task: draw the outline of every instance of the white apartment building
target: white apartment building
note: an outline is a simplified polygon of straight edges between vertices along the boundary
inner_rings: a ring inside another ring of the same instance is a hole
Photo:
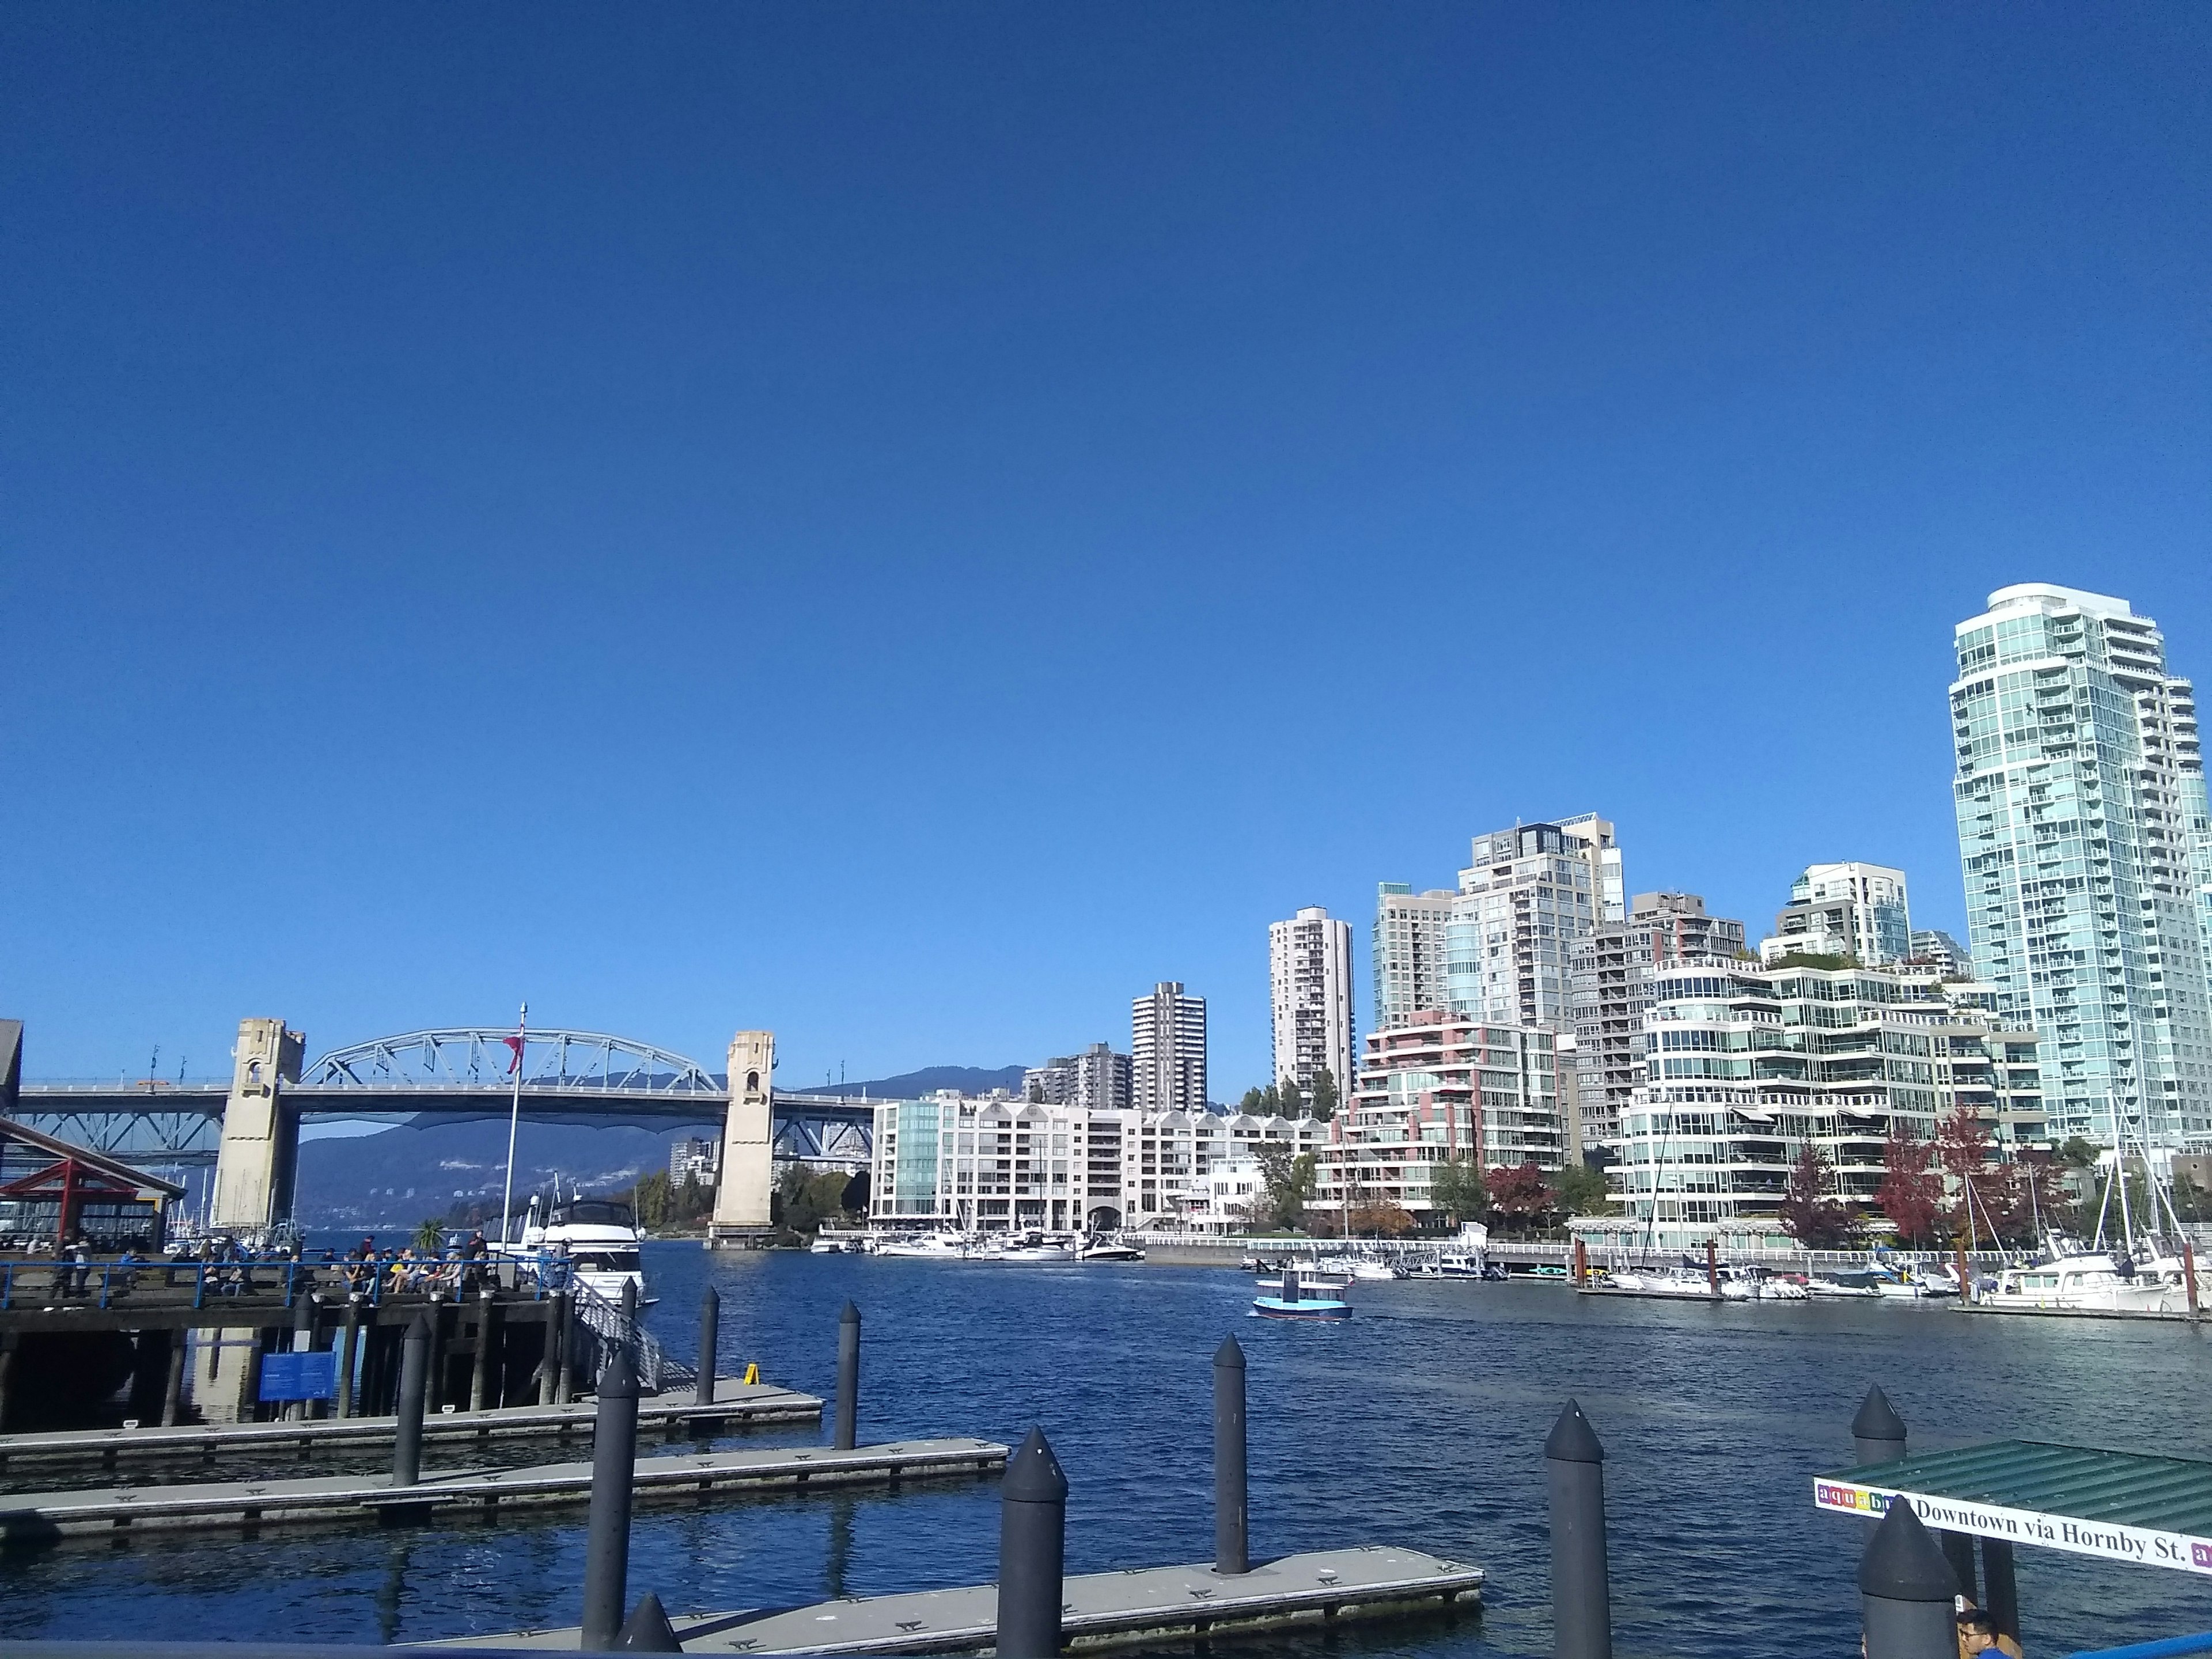
[[[1903,871],[1861,861],[1810,865],[1792,883],[1790,902],[1778,914],[1774,934],[1761,941],[1761,957],[1769,965],[1790,953],[1848,956],[1864,967],[1903,961],[1913,954],[1906,882]]]
[[[1651,1004],[1651,982],[1656,970],[1687,960],[1735,960],[1745,952],[1746,931],[1741,921],[1708,915],[1701,895],[1660,892],[1634,896],[1626,920],[1600,922],[1595,932],[1577,942],[1571,960],[1570,1002],[1574,1026],[1579,1142],[1583,1146],[1597,1146],[1618,1139],[1621,1115],[1636,1085],[1644,1080],[1644,1017]]]
[[[1808,1140],[1827,1158],[1835,1198],[1870,1207],[1883,1173],[1883,1146],[1895,1123],[1925,1140],[1959,1103],[1972,1107],[2002,1151],[2046,1139],[2037,1035],[2001,1020],[1990,988],[1945,982],[1935,969],[1756,969],[1735,961],[1681,963],[1656,972],[1646,1023],[1647,1079],[1633,1091],[1607,1176],[1625,1215],[1614,1229],[1669,1249],[1698,1248],[1717,1231],[1779,1237],[1775,1218],[1790,1168]]]
[[[1319,1152],[1316,1196],[1309,1210],[1336,1212],[1384,1203],[1400,1206],[1424,1222],[1435,1212],[1430,1183],[1435,1164],[1455,1161],[1486,1169],[1533,1163],[1554,1171],[1572,1156],[1564,1085],[1571,1089],[1571,1061],[1560,1059],[1560,1035],[1534,1027],[1493,1025],[1447,1013],[1420,1023],[1369,1033],[1364,1040],[1357,1090],[1332,1124]]]
[[[1946,977],[1972,977],[1972,970],[1971,951],[1949,933],[1936,929],[1914,929],[1911,934],[1911,948],[1908,960],[1918,963],[1927,963],[1942,969]]]
[[[1272,923],[1269,931],[1273,1076],[1291,1079],[1309,1097],[1316,1075],[1326,1067],[1342,1096],[1352,1087],[1353,1060],[1350,923],[1329,918],[1323,907],[1301,908],[1291,920]]]
[[[964,1231],[1039,1228],[1054,1231],[1186,1225],[1212,1201],[1206,1178],[1214,1167],[1278,1145],[1298,1153],[1316,1150],[1327,1127],[1312,1119],[1206,1113],[1104,1111],[1025,1102],[998,1091],[982,1097],[942,1091],[924,1100],[882,1103],[876,1108],[871,1216],[877,1226],[948,1227]]]
[[[1133,1004],[1132,1067],[1134,1108],[1139,1111],[1179,1110],[1204,1113],[1207,1104],[1207,1053],[1206,1006],[1204,999],[1186,994],[1181,982],[1159,982],[1151,994],[1135,999]]]
[[[2052,1133],[2113,1142],[2119,1126],[2167,1148],[2212,1138],[2212,844],[2196,707],[2191,682],[2168,673],[2160,629],[2123,599],[2047,584],[2024,584],[1991,593],[1988,609],[1954,629],[1959,677],[1949,687],[1956,752],[1954,793],[1973,963],[2008,1019],[2039,1031]]]
[[[695,1180],[703,1188],[715,1185],[720,1146],[719,1139],[691,1137],[676,1139],[671,1145],[668,1173],[672,1185],[680,1188],[689,1180]]]
[[[1080,1054],[1048,1060],[1043,1066],[1026,1069],[1024,1077],[1023,1097],[1051,1104],[1077,1106],[1087,1110],[1127,1110],[1133,1105],[1133,1060],[1129,1055],[1115,1053],[1106,1042],[1090,1044]]]
[[[1591,813],[1559,822],[1525,824],[1473,838],[1470,866],[1460,872],[1457,891],[1415,894],[1403,883],[1380,885],[1374,939],[1377,1029],[1385,1029],[1443,1012],[1499,1024],[1570,1030],[1569,978],[1573,944],[1603,921],[1626,919],[1622,861],[1613,824]]]

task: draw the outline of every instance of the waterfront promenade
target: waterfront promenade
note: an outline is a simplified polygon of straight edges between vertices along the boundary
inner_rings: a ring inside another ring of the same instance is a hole
[[[2212,1346],[2188,1328],[1987,1321],[1910,1304],[1691,1306],[1579,1298],[1560,1285],[1437,1282],[1360,1286],[1358,1316],[1340,1329],[1247,1320],[1249,1282],[1236,1273],[1155,1266],[1042,1269],[785,1255],[733,1257],[676,1244],[647,1247],[676,1352],[708,1273],[723,1291],[723,1370],[757,1360],[768,1378],[819,1395],[832,1389],[837,1308],[850,1295],[866,1316],[862,1439],[961,1433],[1012,1441],[1034,1420],[1046,1425],[1069,1476],[1068,1571],[1079,1574],[1206,1559],[1212,1545],[1208,1357],[1227,1331],[1244,1343],[1250,1367],[1253,1544],[1258,1556],[1387,1540],[1480,1564],[1488,1574],[1480,1620],[1339,1637],[1340,1650],[1447,1658],[1549,1651],[1542,1440],[1565,1395],[1578,1396],[1606,1442],[1619,1651],[1736,1659],[1752,1627],[1760,1651],[1845,1654],[1856,1642],[1854,1574],[1864,1523],[1811,1510],[1808,1477],[1849,1459],[1848,1425],[1869,1381],[1883,1383],[1927,1449],[2018,1433],[2212,1456],[2212,1424],[2200,1407]],[[464,1525],[307,1537],[206,1535],[10,1557],[0,1584],[21,1635],[191,1630],[219,1615],[236,1634],[407,1640],[574,1624],[581,1578],[580,1515],[520,1516],[492,1531]],[[683,1613],[982,1583],[996,1559],[997,1491],[988,1484],[903,1493],[790,1496],[638,1512],[630,1582]],[[2212,1589],[2176,1574],[2118,1570],[2036,1552],[2020,1566],[2028,1648],[2039,1655],[2212,1627]],[[811,1428],[760,1431],[744,1444],[821,1443]]]

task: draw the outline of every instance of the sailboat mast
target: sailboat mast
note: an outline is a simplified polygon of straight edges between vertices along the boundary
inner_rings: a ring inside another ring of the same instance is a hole
[[[526,1037],[527,1004],[520,1005],[514,1058],[509,1137],[507,1145],[500,1241],[503,1248],[509,1243],[509,1236],[520,1101]]]

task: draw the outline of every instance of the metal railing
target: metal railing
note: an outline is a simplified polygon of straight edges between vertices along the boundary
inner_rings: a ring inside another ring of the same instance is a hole
[[[580,1279],[572,1285],[574,1316],[605,1344],[626,1350],[643,1393],[653,1395],[696,1383],[696,1370],[669,1357],[659,1342],[636,1321],[626,1318],[620,1305],[604,1297]]]
[[[0,1310],[84,1304],[107,1310],[131,1297],[189,1288],[193,1309],[267,1297],[289,1310],[302,1292],[378,1306],[391,1299],[449,1300],[484,1287],[532,1294],[533,1300],[574,1288],[581,1298],[592,1294],[574,1278],[573,1261],[559,1255],[469,1260],[455,1255],[376,1262],[307,1261],[288,1258],[180,1261],[156,1257],[109,1260],[27,1259],[0,1262]]]

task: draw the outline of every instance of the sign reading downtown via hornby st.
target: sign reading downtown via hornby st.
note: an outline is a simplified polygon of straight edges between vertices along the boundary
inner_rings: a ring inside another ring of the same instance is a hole
[[[1881,1516],[1897,1496],[1906,1498],[1920,1518],[1931,1527],[2131,1564],[2153,1565],[2212,1576],[2212,1539],[2108,1522],[2097,1522],[1952,1498],[1872,1487],[1827,1478],[1814,1479],[1815,1506],[1825,1510],[1869,1516]]]

